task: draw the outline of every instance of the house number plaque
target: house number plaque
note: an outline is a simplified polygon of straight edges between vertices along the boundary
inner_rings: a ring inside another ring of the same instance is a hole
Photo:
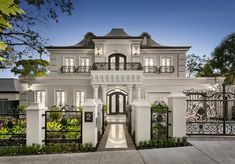
[[[93,122],[93,112],[85,112],[85,122]]]

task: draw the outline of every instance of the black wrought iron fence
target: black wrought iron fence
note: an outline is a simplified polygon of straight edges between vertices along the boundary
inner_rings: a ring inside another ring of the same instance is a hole
[[[235,87],[222,85],[206,90],[195,90],[193,89],[185,91],[185,93],[188,97],[187,101],[186,122],[186,131],[187,135],[235,135]]]
[[[52,143],[82,143],[82,113],[79,109],[74,106],[69,106],[65,105],[67,106],[52,106],[49,110],[45,112],[45,144]]]
[[[167,105],[164,101],[155,101],[153,105],[151,107],[151,138],[152,140],[159,139],[168,139],[169,137],[168,132],[168,128],[170,124],[169,125],[168,117],[169,109]]]
[[[0,117],[0,146],[21,146],[26,144],[26,115],[25,113],[21,113],[17,110],[15,108],[13,109],[6,109],[5,111],[1,110]]]

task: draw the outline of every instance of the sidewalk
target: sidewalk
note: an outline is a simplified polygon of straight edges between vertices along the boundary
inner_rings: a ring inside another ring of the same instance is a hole
[[[212,141],[190,141],[193,145],[193,146],[177,148],[154,149],[144,150],[136,151],[138,150],[113,151],[109,151],[89,153],[62,154],[48,155],[19,156],[11,157],[0,157],[0,164],[57,164],[219,164],[235,164],[235,141],[231,140],[222,141],[220,140],[216,141]]]

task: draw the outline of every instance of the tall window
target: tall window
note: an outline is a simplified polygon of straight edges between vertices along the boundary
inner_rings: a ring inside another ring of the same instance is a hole
[[[65,105],[65,91],[63,90],[57,90],[56,93],[56,105]]]
[[[171,70],[170,65],[171,67],[171,57],[161,57],[161,63],[160,63],[162,67],[161,70],[161,72],[171,72],[170,68]]]
[[[74,68],[75,70],[74,65],[74,57],[65,57],[64,60],[64,66],[67,66],[65,67],[66,71],[67,72],[74,72]]]
[[[46,98],[46,96],[45,98],[46,94],[45,91],[36,91],[36,102],[41,103],[41,104],[46,105],[46,101],[45,103]]]
[[[154,58],[152,57],[147,57],[146,59],[145,57],[144,66],[145,64],[144,71],[147,72],[153,72],[153,68]]]
[[[90,58],[88,57],[82,57],[81,60],[80,65],[81,63],[81,66],[85,67],[83,68],[84,72],[89,72],[90,66],[89,68],[90,64]]]
[[[78,107],[84,104],[85,98],[85,91],[78,90],[76,91],[75,92],[75,105]]]

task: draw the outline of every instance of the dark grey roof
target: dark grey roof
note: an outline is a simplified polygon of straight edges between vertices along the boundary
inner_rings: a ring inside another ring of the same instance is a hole
[[[155,41],[151,38],[151,35],[146,32],[145,32],[138,36],[133,36],[129,35],[121,28],[113,28],[109,33],[103,36],[98,36],[94,35],[92,32],[89,32],[85,35],[83,40],[82,40],[78,43],[72,46],[50,46],[45,48],[52,49],[94,49],[94,44],[93,39],[142,39],[141,46],[142,49],[153,48],[151,49],[160,48],[158,49],[162,48],[166,49],[167,48],[171,49],[171,48],[175,49],[176,48],[188,49],[191,47],[189,46],[165,46],[161,45]]]
[[[106,36],[111,37],[117,36],[126,37],[131,37],[121,28],[115,28],[111,30]]]
[[[0,93],[19,93],[19,81],[18,79],[10,78],[0,78]]]

